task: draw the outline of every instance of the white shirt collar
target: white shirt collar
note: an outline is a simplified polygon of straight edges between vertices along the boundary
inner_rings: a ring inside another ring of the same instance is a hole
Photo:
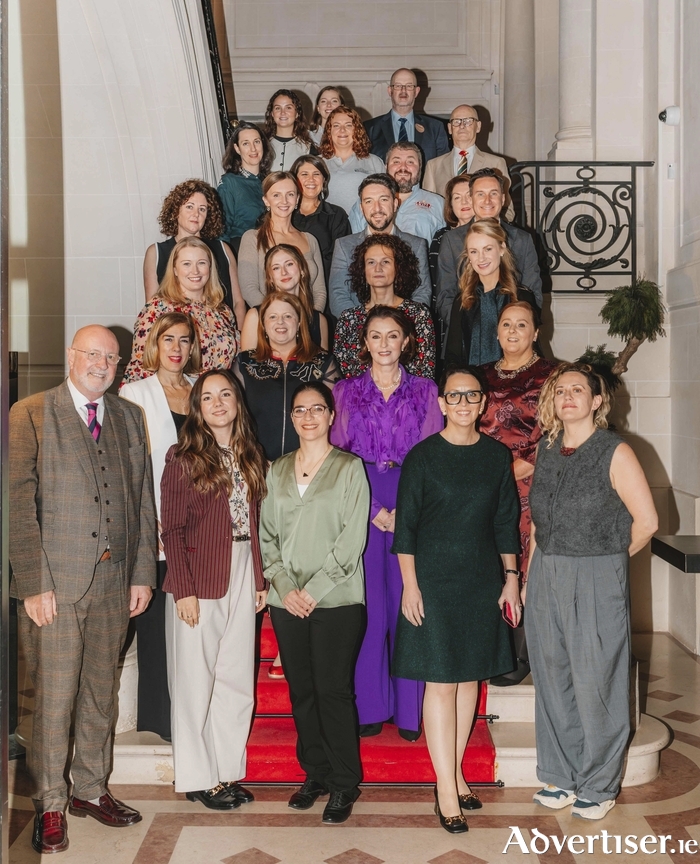
[[[101,426],[103,425],[105,409],[104,404],[104,395],[93,400],[86,398],[76,387],[69,376],[67,382],[68,388],[74,403],[76,410],[86,424],[88,423],[87,416],[88,414],[86,405],[93,401],[97,405],[97,419]]]

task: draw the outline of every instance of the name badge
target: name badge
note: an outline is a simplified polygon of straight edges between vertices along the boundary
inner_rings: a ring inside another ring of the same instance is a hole
[[[425,127],[423,125],[416,123],[414,127],[416,132],[422,133],[425,131]]]

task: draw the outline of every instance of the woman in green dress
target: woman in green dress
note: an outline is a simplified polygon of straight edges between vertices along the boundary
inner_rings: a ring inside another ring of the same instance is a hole
[[[398,493],[393,551],[398,556],[403,582],[402,612],[397,627],[393,674],[402,678],[426,681],[423,714],[426,738],[436,776],[435,809],[442,827],[453,834],[469,830],[462,811],[481,808],[480,800],[468,787],[462,772],[462,762],[474,718],[480,680],[511,671],[515,665],[506,623],[502,620],[501,609],[518,624],[521,613],[516,555],[520,550],[518,530],[519,510],[509,448],[476,430],[476,423],[487,402],[481,371],[469,366],[447,371],[441,383],[439,405],[448,422],[445,429],[417,444],[404,460]]]

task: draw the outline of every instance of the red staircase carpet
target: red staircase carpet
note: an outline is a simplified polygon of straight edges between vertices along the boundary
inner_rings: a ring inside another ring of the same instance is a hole
[[[296,737],[286,681],[269,679],[268,669],[277,653],[277,644],[269,617],[265,615],[261,631],[260,664],[256,695],[256,711],[251,735],[248,744],[248,771],[245,781],[290,784],[303,783],[304,775],[296,759]],[[381,735],[360,740],[365,783],[434,784],[435,779],[424,735],[414,744],[400,738],[394,726],[386,724]],[[477,720],[465,754],[464,765],[465,777],[469,783],[488,783],[494,781],[495,750],[486,721]],[[477,714],[486,714],[486,686],[482,684]]]

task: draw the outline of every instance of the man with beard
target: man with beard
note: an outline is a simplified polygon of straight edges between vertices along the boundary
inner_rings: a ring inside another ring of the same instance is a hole
[[[371,174],[363,180],[358,190],[360,208],[366,224],[365,229],[336,240],[331,267],[329,283],[329,302],[332,315],[337,318],[345,310],[359,305],[359,300],[350,287],[349,268],[355,250],[369,234],[394,234],[409,245],[418,260],[420,279],[420,285],[411,299],[429,306],[431,302],[432,291],[428,261],[428,245],[425,239],[400,230],[394,223],[399,205],[399,186],[393,178],[386,174]]]
[[[410,142],[397,142],[389,148],[386,159],[387,173],[397,182],[399,190],[399,208],[395,218],[395,224],[398,229],[425,239],[429,244],[437,231],[445,226],[443,213],[445,201],[441,195],[422,189],[420,185],[420,178],[422,170],[422,156],[419,146]],[[350,224],[354,233],[364,230],[367,225],[358,199],[350,213]]]

